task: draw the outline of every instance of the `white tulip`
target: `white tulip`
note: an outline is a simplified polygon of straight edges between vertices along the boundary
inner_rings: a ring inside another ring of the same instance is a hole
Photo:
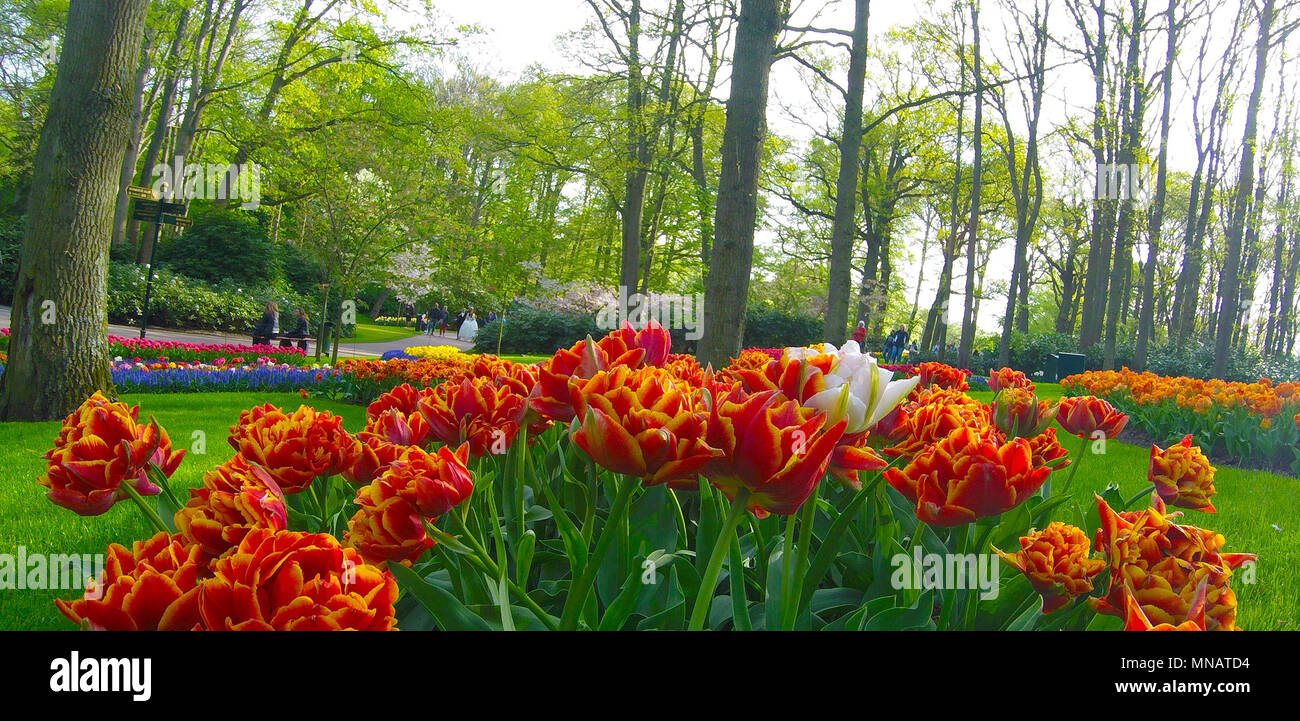
[[[846,434],[857,433],[872,427],[903,401],[919,381],[919,377],[895,380],[891,371],[880,368],[874,356],[862,353],[856,341],[848,341],[841,349],[826,343],[819,348],[786,348],[787,357],[801,361],[820,353],[836,356],[828,373],[824,373],[825,389],[809,398],[804,405],[825,412],[830,425],[846,419]]]

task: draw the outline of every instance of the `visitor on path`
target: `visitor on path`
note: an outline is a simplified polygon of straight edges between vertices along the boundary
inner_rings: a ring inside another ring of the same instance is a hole
[[[865,323],[863,321],[859,321],[851,335],[851,339],[861,347],[864,343],[867,331],[865,327]]]
[[[457,339],[464,341],[473,342],[478,331],[478,326],[473,307],[471,307],[464,313],[464,318],[459,327],[457,333]]]
[[[297,347],[305,351],[307,350],[306,338],[310,337],[309,320],[305,310],[299,308],[296,312],[295,326],[291,331],[282,335],[280,345],[282,347],[288,347],[292,346],[291,339],[298,339]]]
[[[423,333],[425,332],[427,327],[428,321],[428,313],[421,313],[418,319],[417,324],[417,328],[418,332]]]
[[[486,319],[486,323],[491,323],[495,321],[498,317],[495,311],[490,311]]]
[[[440,320],[439,325],[439,332],[440,336],[445,336],[450,315],[449,309],[441,305],[439,307]]]
[[[901,324],[890,336],[886,343],[886,361],[894,363],[898,363],[902,357],[902,352],[909,340],[909,336],[905,326]]]
[[[274,302],[268,302],[265,307],[263,315],[260,320],[254,327],[252,333],[252,341],[254,345],[267,344],[278,334],[278,305]]]

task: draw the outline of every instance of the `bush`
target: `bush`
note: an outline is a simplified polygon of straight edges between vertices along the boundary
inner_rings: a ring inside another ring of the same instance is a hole
[[[163,327],[225,331],[235,333],[248,333],[261,316],[265,302],[276,301],[282,309],[282,326],[287,323],[293,308],[310,306],[304,299],[283,286],[239,287],[230,281],[215,287],[205,282],[163,270],[155,271],[150,301],[149,324]],[[134,325],[140,322],[146,285],[146,270],[132,264],[113,262],[109,266],[108,318],[111,323]]]
[[[824,325],[821,319],[799,314],[769,306],[751,306],[746,309],[745,327],[742,347],[779,348],[790,346],[802,346],[821,342],[823,338]]]
[[[590,314],[563,313],[538,309],[522,305],[512,305],[506,318],[504,330],[500,326],[500,320],[480,324],[473,351],[477,353],[497,353],[498,332],[501,336],[501,353],[550,355],[560,348],[566,348],[589,335],[595,338],[603,336],[605,332],[598,328],[594,316]]]
[[[283,280],[278,249],[261,228],[255,216],[237,208],[194,208],[194,225],[182,234],[159,245],[157,264],[168,268],[176,274],[211,283],[231,282],[242,287],[269,286]]]

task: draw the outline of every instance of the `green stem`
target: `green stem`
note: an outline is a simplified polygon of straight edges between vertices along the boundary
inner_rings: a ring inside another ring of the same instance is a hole
[[[481,572],[493,578],[503,578],[508,588],[517,599],[536,616],[550,630],[559,630],[551,616],[547,613],[529,596],[525,590],[507,577],[502,575],[499,567],[481,549],[481,545],[474,541],[474,554],[466,556],[467,560]],[[440,529],[432,528],[437,535],[452,537]],[[464,528],[463,521],[460,525]]]
[[[1072,481],[1080,466],[1088,448],[1089,440],[1086,436],[1082,437],[1082,443],[1079,454],[1073,465],[1072,469],[1061,489],[1060,493],[1065,494],[1069,491]]]
[[[619,530],[623,528],[622,519],[626,513],[633,494],[638,484],[630,479],[624,479],[619,487],[594,549],[588,559],[581,576],[570,588],[562,613],[560,626],[561,630],[573,630],[577,628],[578,620],[601,564]]]
[[[1153,484],[1126,500],[1126,501],[1122,510],[1126,510],[1143,497],[1148,495],[1155,489],[1155,485]]]
[[[171,530],[166,526],[155,510],[146,503],[131,483],[131,479],[126,479],[119,486],[120,489],[124,489],[127,494],[136,504],[155,528],[155,530],[170,534]]]
[[[729,512],[719,532],[717,540],[712,549],[696,597],[687,630],[701,630],[704,625],[724,556],[730,543],[730,536],[734,535],[739,521],[746,513],[746,506],[750,491],[742,486],[738,491]]]
[[[871,481],[863,484],[833,523],[817,553],[813,558],[812,564],[803,582],[800,600],[800,609],[810,603],[812,596],[832,564],[843,538],[859,509],[867,498],[883,479],[883,474],[878,473]]]
[[[800,533],[792,576],[792,588],[788,597],[783,597],[782,601],[787,610],[783,612],[783,627],[792,631],[796,624],[801,604],[803,583],[805,574],[804,570],[808,560],[819,496],[820,484],[817,484],[800,511]]]

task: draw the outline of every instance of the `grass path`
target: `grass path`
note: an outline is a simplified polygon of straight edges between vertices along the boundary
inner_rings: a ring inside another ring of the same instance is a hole
[[[1296,541],[1300,526],[1300,480],[1259,471],[1219,468],[1216,480],[1216,516],[1187,510],[1184,522],[1216,530],[1227,538],[1227,550],[1258,553],[1255,584],[1242,584],[1239,573],[1233,583],[1239,599],[1238,624],[1247,630],[1300,629],[1300,545]],[[126,545],[151,533],[137,510],[128,503],[119,504],[102,517],[84,518],[49,503],[35,480],[43,471],[43,455],[57,434],[58,422],[30,424],[0,423],[0,554],[16,554],[20,544],[30,553],[102,553],[111,541]],[[226,442],[227,429],[241,410],[265,401],[292,409],[303,401],[295,394],[208,393],[124,395],[125,402],[141,405],[141,418],[152,415],[167,429],[176,447],[190,447],[201,430],[206,444],[205,454],[189,453],[174,477],[177,489],[198,486],[202,474],[235,453]],[[1103,456],[1088,455],[1075,478],[1072,494],[1080,504],[1092,504],[1092,495],[1114,482],[1126,498],[1146,487],[1147,448],[1112,441]],[[73,598],[78,591],[0,591],[0,630],[73,628],[52,605],[54,597]],[[364,423],[364,408],[312,398],[311,405],[343,415],[347,429],[358,431]],[[1065,436],[1063,442],[1075,462],[1080,449],[1076,438]],[[1058,391],[1058,387],[1044,384],[1038,389],[1043,397]],[[987,403],[993,394],[973,391],[973,396]]]

